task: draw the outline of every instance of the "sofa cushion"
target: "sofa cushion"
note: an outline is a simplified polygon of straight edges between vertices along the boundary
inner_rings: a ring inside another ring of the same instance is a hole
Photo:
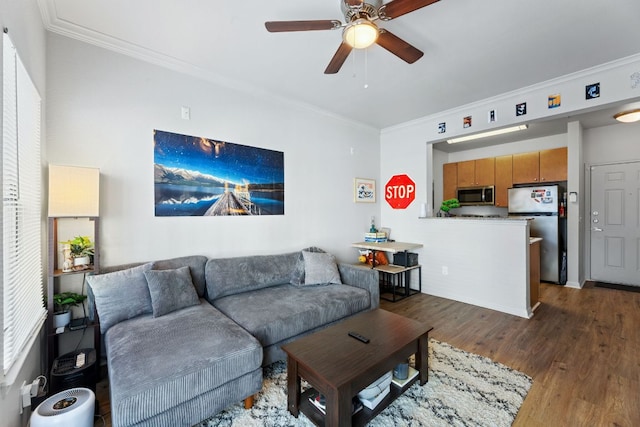
[[[199,299],[193,284],[188,265],[174,270],[150,270],[144,272],[148,285],[151,298],[154,317],[159,317],[171,312],[194,305],[199,304]]]
[[[146,313],[152,313],[151,297],[144,272],[151,269],[151,262],[132,268],[99,275],[88,276],[87,280],[95,300],[95,304],[99,317],[101,334],[105,333],[114,325],[124,320],[130,319]]]
[[[332,285],[308,287],[298,287],[288,284],[277,286],[220,298],[213,303],[216,307],[256,337],[264,347],[270,345],[364,310],[368,309],[370,305],[369,292],[363,289],[346,285]]]
[[[105,344],[109,367],[108,371],[113,419],[118,421],[117,425],[134,425],[219,387],[258,369],[262,360],[262,348],[254,337],[205,301],[200,299],[200,304],[176,311],[158,318],[147,315],[122,322],[109,329],[105,337]]]
[[[335,284],[342,284],[335,259],[333,255],[326,253],[317,253],[302,251],[305,268],[305,276],[304,285]]]
[[[205,269],[207,292],[207,299],[211,302],[218,298],[233,294],[255,290],[276,285],[288,283],[295,268],[299,254],[299,252],[284,254],[260,256],[252,256],[229,258],[217,258],[208,260]]]
[[[156,261],[152,262],[152,270],[161,270],[176,269],[184,266],[188,266],[192,277],[193,284],[195,287],[199,297],[204,297],[206,285],[205,276],[205,267],[207,260],[207,256],[198,255],[193,256],[188,256]]]
[[[305,277],[305,265],[304,258],[302,252],[324,253],[325,251],[320,248],[316,247],[309,247],[304,249],[299,253],[297,262],[291,277],[290,284],[297,286],[304,285]]]

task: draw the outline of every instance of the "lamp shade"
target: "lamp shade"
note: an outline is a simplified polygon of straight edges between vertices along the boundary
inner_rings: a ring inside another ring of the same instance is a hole
[[[343,31],[343,39],[347,44],[356,49],[363,49],[368,47],[375,43],[379,34],[377,27],[366,19],[360,18],[349,24]]]
[[[70,166],[49,165],[49,192],[48,217],[99,217],[99,169],[95,168],[78,167]]]

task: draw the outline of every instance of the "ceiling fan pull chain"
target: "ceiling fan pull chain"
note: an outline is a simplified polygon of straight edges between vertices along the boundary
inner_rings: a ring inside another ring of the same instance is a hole
[[[367,89],[368,87],[368,49],[364,49],[364,56],[365,54],[364,61],[364,89]]]

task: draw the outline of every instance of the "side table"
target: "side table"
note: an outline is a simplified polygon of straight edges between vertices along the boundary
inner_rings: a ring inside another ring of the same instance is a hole
[[[415,294],[421,292],[422,284],[421,265],[408,265],[409,256],[407,251],[423,247],[423,245],[418,243],[392,242],[359,242],[351,244],[354,248],[369,250],[373,251],[373,259],[375,259],[375,252],[382,251],[392,253],[404,252],[405,265],[395,265],[393,264],[373,266],[371,268],[378,270],[380,273],[380,298],[388,301],[395,302]],[[410,278],[411,271],[418,269],[418,289],[411,288],[411,283]],[[390,293],[390,298],[384,295]]]

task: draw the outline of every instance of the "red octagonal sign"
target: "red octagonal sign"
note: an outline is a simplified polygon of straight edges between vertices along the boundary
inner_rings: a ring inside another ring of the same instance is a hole
[[[385,187],[385,199],[392,208],[397,209],[405,209],[415,200],[415,183],[407,174],[393,176],[387,183]]]

